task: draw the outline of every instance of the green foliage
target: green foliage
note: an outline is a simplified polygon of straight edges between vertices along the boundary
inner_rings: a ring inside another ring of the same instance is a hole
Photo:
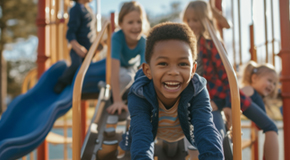
[[[37,31],[37,27],[35,23],[37,14],[37,3],[35,3],[35,0],[1,0],[2,2],[1,6],[0,6],[2,10],[2,17],[0,21],[2,31],[3,35],[3,43],[10,43],[15,41],[15,39],[20,37],[22,38],[26,38],[30,35],[36,35]]]
[[[8,94],[13,98],[20,94],[21,92],[22,83],[25,77],[30,70],[36,67],[36,63],[29,60],[19,60],[17,61],[7,61],[7,81],[8,87],[7,85]]]
[[[37,15],[37,0],[0,0],[0,32],[1,36],[0,39],[0,57],[1,55],[5,44],[15,42],[17,38],[26,38],[31,35],[36,35],[37,33],[36,19]],[[15,62],[7,62],[7,81],[8,93],[13,97],[20,94],[22,81],[24,77],[28,70],[35,66],[35,62],[24,60],[20,60]],[[21,69],[22,66],[26,69]],[[0,88],[5,86],[0,86]],[[2,75],[1,71],[0,75]]]

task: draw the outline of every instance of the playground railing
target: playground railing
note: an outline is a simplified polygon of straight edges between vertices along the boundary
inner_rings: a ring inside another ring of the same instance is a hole
[[[106,64],[106,85],[110,85],[111,58],[110,55],[111,43],[110,39],[112,32],[111,25],[109,21],[108,21],[104,23],[104,24],[101,31],[92,45],[86,56],[84,61],[76,77],[73,89],[73,101],[72,105],[73,119],[72,134],[73,142],[72,146],[73,150],[72,154],[73,160],[80,160],[81,154],[81,136],[82,138],[80,127],[81,129],[81,94],[84,77],[89,67],[99,44],[105,32],[108,34],[107,45],[108,46]]]
[[[236,75],[234,70],[227,57],[226,51],[225,49],[217,37],[215,30],[213,26],[209,21],[208,19],[204,19],[202,22],[209,32],[210,35],[219,53],[223,63],[225,67],[226,72],[228,76],[230,88],[231,95],[232,109],[232,131],[233,135],[232,139],[233,143],[233,155],[234,160],[241,160],[242,158],[241,137],[241,120],[240,116],[241,112],[240,111],[240,100],[239,89]]]

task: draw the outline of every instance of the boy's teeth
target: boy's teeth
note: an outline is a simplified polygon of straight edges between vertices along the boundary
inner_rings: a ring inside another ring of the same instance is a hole
[[[169,87],[168,85],[164,85],[165,87],[165,88],[173,90],[179,88],[179,85],[178,85],[174,87]]]
[[[176,82],[165,82],[166,85],[178,85],[180,83]]]

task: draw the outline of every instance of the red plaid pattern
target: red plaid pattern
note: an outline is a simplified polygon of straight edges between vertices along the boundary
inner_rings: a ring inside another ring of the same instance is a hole
[[[215,98],[220,99],[226,99],[226,107],[231,107],[229,82],[227,76],[224,65],[223,64],[218,52],[212,40],[207,40],[203,37],[201,37],[199,41],[199,51],[203,53],[198,54],[202,55],[202,59],[204,71],[202,76],[207,80],[207,87],[211,99]],[[251,99],[245,95],[242,91],[240,91],[240,95],[241,107],[242,111],[246,110],[250,105],[251,103]]]

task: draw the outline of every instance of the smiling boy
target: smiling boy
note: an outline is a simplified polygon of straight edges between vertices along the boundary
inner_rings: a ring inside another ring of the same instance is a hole
[[[154,151],[154,140],[157,137],[168,142],[175,142],[185,138],[193,145],[197,147],[200,153],[199,160],[223,159],[223,153],[220,135],[214,126],[211,111],[209,96],[206,87],[206,80],[195,73],[196,67],[195,58],[196,60],[196,40],[191,30],[186,25],[177,23],[168,23],[170,22],[157,25],[151,30],[147,40],[145,55],[146,63],[142,63],[142,70],[137,71],[136,79],[130,90],[128,98],[128,106],[131,116],[130,131],[126,133],[127,137],[125,137],[123,143],[120,144],[122,149],[131,148],[131,159],[153,159]]]

